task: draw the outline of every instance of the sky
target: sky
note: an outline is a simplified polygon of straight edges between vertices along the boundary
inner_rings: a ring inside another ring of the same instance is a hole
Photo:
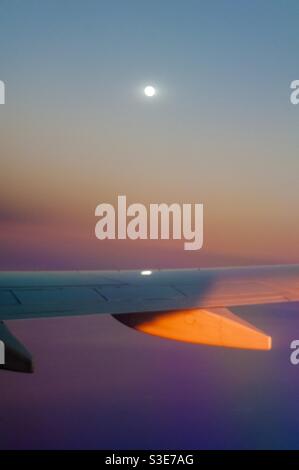
[[[299,108],[290,104],[290,83],[298,77],[299,9],[298,1],[192,0],[102,0],[0,0],[0,79],[6,83],[6,104],[0,106],[0,269],[96,269],[194,267],[271,263],[299,263],[298,174],[298,132]],[[36,366],[34,375],[0,372],[0,449],[29,448],[298,448],[298,370],[289,363],[289,344],[298,329],[297,306],[275,306],[242,310],[241,316],[273,336],[273,350],[266,352],[248,352],[183,344],[146,336],[125,327],[109,316],[31,320],[6,323],[33,354]],[[199,252],[184,251],[181,241],[98,241],[94,235],[96,205],[105,202],[115,204],[118,195],[126,195],[129,203],[204,203],[204,246]],[[159,91],[154,99],[146,99],[141,90],[150,83]]]
[[[2,1],[0,5],[0,36],[1,78],[6,84],[6,104],[0,111],[1,172],[0,201],[0,261],[2,269],[76,268],[165,267],[298,262],[297,176],[298,172],[298,109],[290,103],[290,82],[297,78],[298,2],[192,1],[84,1]],[[126,194],[129,203],[204,203],[204,247],[198,252],[183,252],[181,242],[100,242],[94,237],[95,207],[102,202],[116,203],[117,195]],[[149,83],[157,86],[158,94],[152,101],[143,97],[142,88]]]

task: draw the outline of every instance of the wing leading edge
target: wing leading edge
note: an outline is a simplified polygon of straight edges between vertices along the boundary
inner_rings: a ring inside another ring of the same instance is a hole
[[[299,265],[269,266],[234,268],[165,270],[152,271],[152,275],[144,276],[138,271],[21,272],[0,272],[0,320],[92,314],[121,314],[202,308],[213,308],[263,304],[295,301],[299,301]]]

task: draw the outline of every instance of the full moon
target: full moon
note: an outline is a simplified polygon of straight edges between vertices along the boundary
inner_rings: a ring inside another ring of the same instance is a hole
[[[146,86],[144,89],[144,94],[148,97],[153,97],[156,93],[156,89],[152,86]]]

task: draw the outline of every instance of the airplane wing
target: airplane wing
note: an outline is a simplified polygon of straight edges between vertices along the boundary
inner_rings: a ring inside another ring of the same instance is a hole
[[[33,318],[95,314],[111,314],[121,322],[138,330],[157,336],[195,343],[258,349],[269,349],[271,345],[271,338],[234,315],[228,310],[233,307],[283,302],[299,301],[299,265],[282,265],[280,266],[267,266],[231,268],[187,269],[140,271],[88,271],[0,272],[0,321]]]

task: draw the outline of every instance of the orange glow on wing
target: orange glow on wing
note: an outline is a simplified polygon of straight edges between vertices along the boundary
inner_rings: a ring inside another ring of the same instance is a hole
[[[182,311],[174,311],[159,313],[148,313],[121,315],[115,315],[114,317],[124,324],[144,333],[169,339],[191,343],[228,347],[247,349],[266,350],[271,350],[272,341],[270,337],[247,322],[233,314],[229,310],[222,308],[211,310],[197,309]]]

